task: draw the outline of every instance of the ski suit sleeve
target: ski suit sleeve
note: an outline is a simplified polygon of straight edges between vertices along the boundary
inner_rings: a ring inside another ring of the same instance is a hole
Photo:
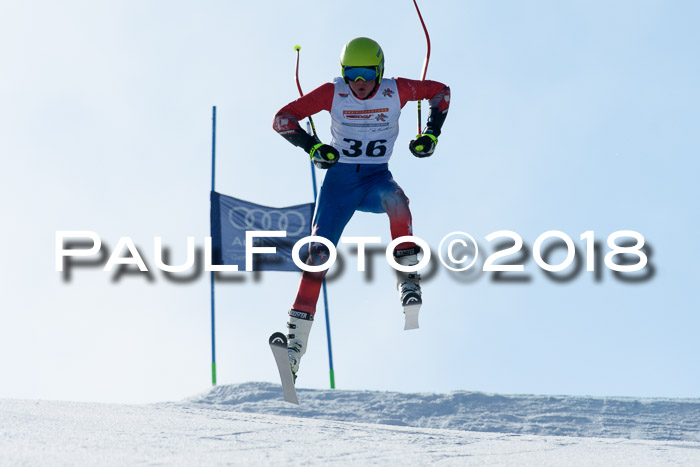
[[[315,138],[300,127],[299,121],[315,114],[323,110],[330,111],[333,99],[334,87],[333,83],[325,83],[314,90],[285,106],[276,113],[273,124],[273,129],[291,143],[303,149],[308,153],[317,142]]]
[[[450,101],[450,88],[444,84],[436,81],[426,80],[414,80],[403,78],[396,78],[397,86],[402,109],[408,101],[418,101],[424,99],[429,99],[430,109],[425,132],[430,133],[437,137],[440,135],[442,127],[446,118]]]

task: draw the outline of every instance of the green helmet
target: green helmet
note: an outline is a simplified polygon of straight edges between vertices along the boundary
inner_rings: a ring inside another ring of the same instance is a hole
[[[374,68],[377,76],[377,85],[381,82],[384,69],[384,55],[382,49],[376,41],[365,37],[359,37],[348,42],[343,48],[340,58],[341,70],[344,80],[348,83],[348,78],[345,73],[345,67],[357,67]]]

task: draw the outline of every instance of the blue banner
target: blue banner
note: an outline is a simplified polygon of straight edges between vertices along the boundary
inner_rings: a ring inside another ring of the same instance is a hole
[[[221,265],[238,265],[239,271],[245,271],[246,249],[245,251],[246,231],[287,231],[287,237],[254,238],[253,247],[276,247],[276,254],[253,254],[253,271],[273,270],[278,271],[301,271],[292,261],[292,248],[297,241],[311,234],[314,203],[281,208],[266,207],[211,191],[211,210],[212,264]],[[305,261],[308,251],[303,247],[300,252],[301,261]]]

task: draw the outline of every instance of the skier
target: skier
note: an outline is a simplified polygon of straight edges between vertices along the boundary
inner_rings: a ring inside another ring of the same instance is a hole
[[[420,158],[431,156],[435,149],[449,106],[450,88],[436,81],[421,81],[402,78],[384,78],[384,54],[378,43],[366,37],[359,37],[348,42],[343,48],[340,59],[341,76],[281,108],[275,116],[273,127],[283,137],[309,154],[316,167],[328,170],[318,200],[313,225],[313,235],[324,237],[337,245],[343,230],[356,210],[388,214],[392,239],[413,235],[409,200],[391,175],[388,165],[399,130],[398,125],[401,109],[408,101],[429,100],[430,112],[424,132],[409,143],[410,153]],[[301,358],[305,352],[325,271],[303,273],[296,297],[289,314],[288,355],[295,379]],[[324,144],[301,128],[299,121],[323,110],[331,112],[331,144]],[[399,273],[397,283],[403,306],[421,303],[420,275],[413,273]],[[418,264],[419,246],[407,242],[398,245],[393,254],[399,264],[409,266]],[[330,255],[327,247],[318,242],[310,244],[307,265],[322,265]]]

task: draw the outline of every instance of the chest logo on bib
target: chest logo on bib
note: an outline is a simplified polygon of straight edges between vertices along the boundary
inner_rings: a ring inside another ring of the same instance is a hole
[[[349,120],[368,120],[374,118],[378,120],[385,121],[383,120],[389,117],[382,112],[387,112],[390,110],[387,108],[383,108],[379,109],[357,110],[344,110],[343,115],[344,119]]]
[[[382,92],[383,96],[388,97],[393,97],[393,95],[394,91],[390,88],[387,88]]]

